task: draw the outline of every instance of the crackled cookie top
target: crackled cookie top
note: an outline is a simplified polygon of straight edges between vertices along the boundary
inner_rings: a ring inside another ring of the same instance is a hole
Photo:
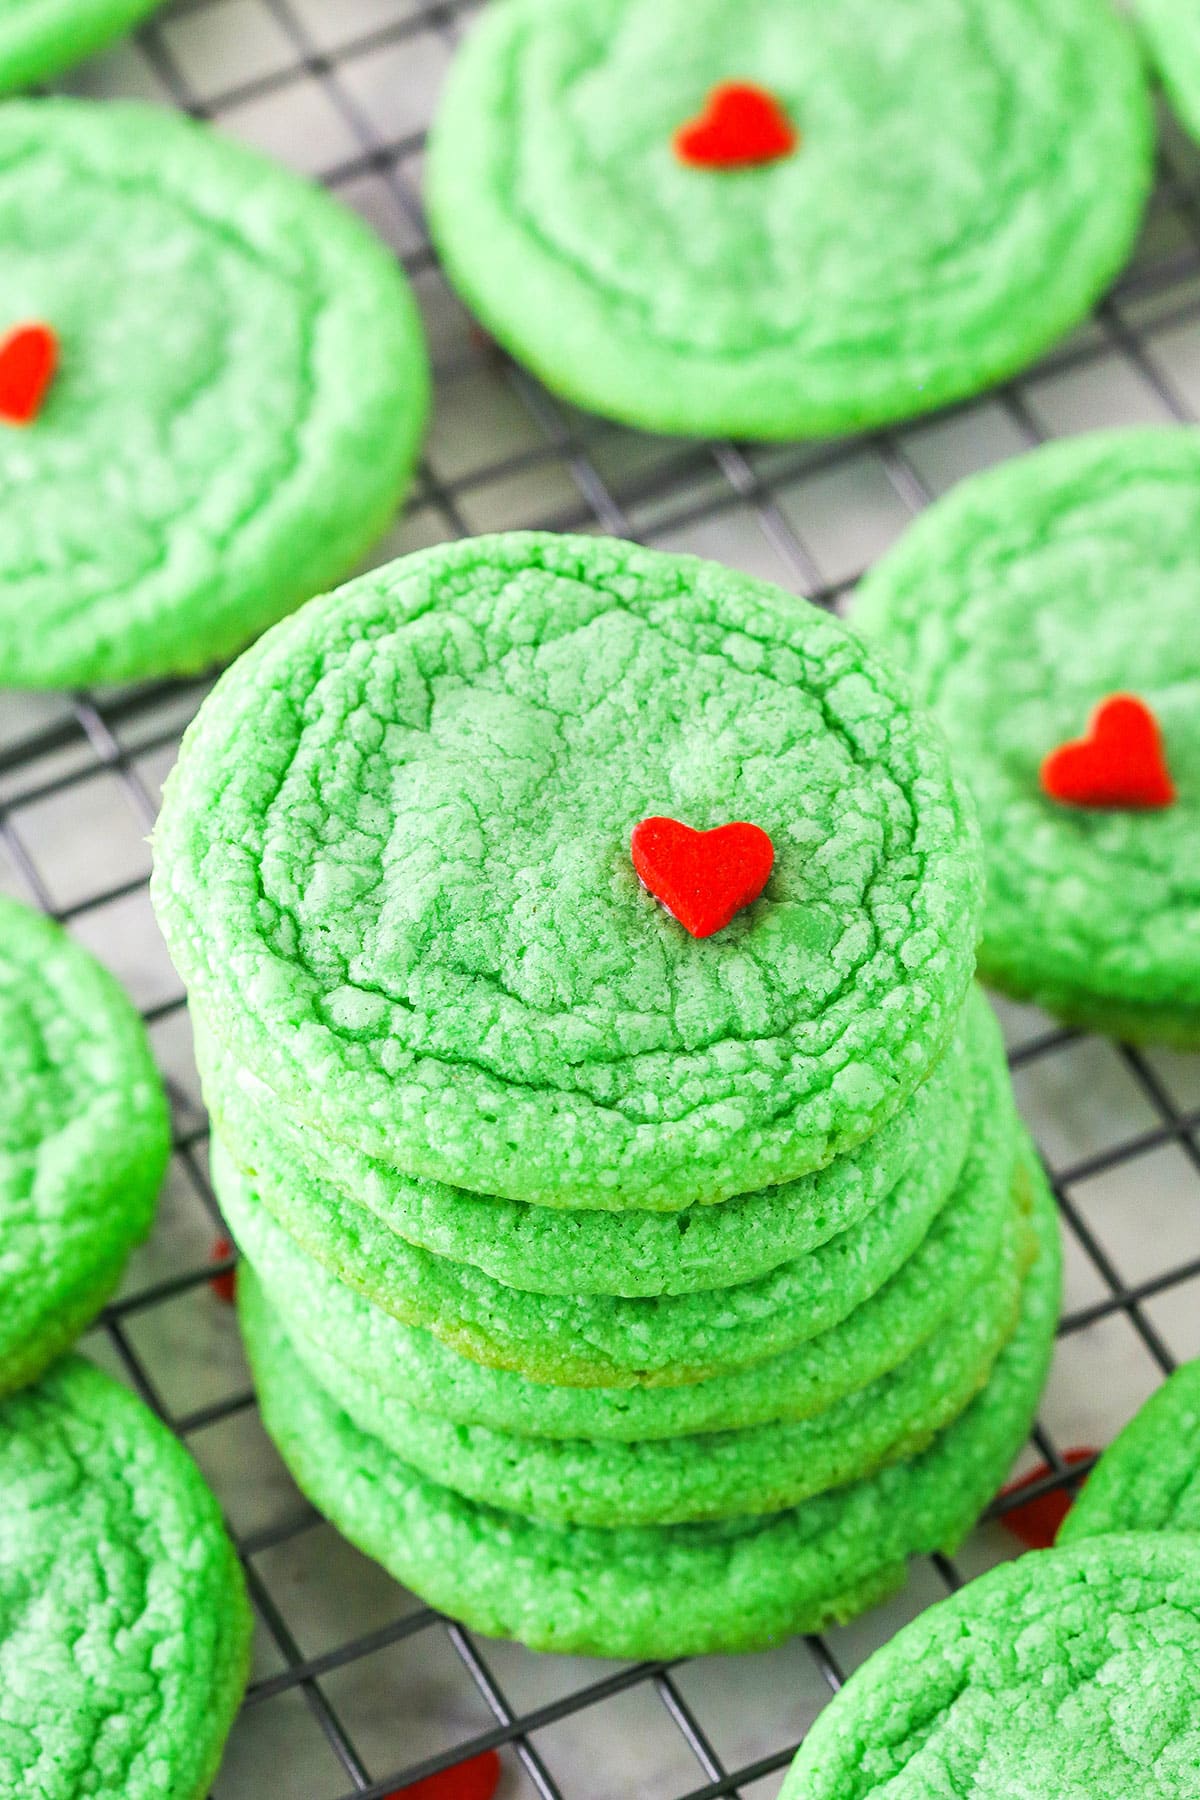
[[[169,1147],[167,1107],[140,1018],[115,981],[56,924],[0,895],[0,1035],[4,1073],[0,1088],[0,1392],[31,1379],[83,1329],[115,1286],[128,1252],[149,1230]]]
[[[161,0],[0,0],[0,93],[30,86],[76,63],[120,35],[157,6]]]
[[[59,366],[35,419],[20,428],[0,422],[0,487],[5,497],[5,528],[0,541],[0,685],[55,686],[197,669],[234,650],[298,601],[346,573],[389,522],[406,477],[424,411],[425,365],[415,310],[389,253],[356,220],[316,189],[179,116],[133,106],[56,101],[12,103],[0,115],[0,340],[22,323],[44,323],[59,339]]]
[[[1191,1800],[1200,1756],[1200,1541],[1174,1534],[1160,1537],[1116,1535],[1066,1549],[1032,1553],[990,1572],[912,1622],[859,1670],[809,1732],[781,1792],[781,1800],[925,1800],[932,1795],[971,1795],[973,1800],[1133,1800]]]
[[[1059,1533],[1060,1544],[1113,1531],[1184,1531],[1200,1533],[1200,1360],[1182,1365],[1128,1423],[1088,1476]]]
[[[803,1173],[876,1128],[926,1074],[953,1030],[974,959],[976,844],[939,737],[908,705],[897,682],[836,620],[780,591],[694,559],[663,556],[612,540],[517,534],[439,547],[362,578],[289,621],[238,663],[200,712],[171,781],[157,835],[156,906],[181,973],[225,1047],[322,1130],[400,1166],[485,1193],[587,1205],[604,1189],[648,1208],[723,1197]],[[633,824],[658,813],[702,828],[741,817],[770,832],[776,861],[764,895],[713,937],[695,940],[639,885],[628,851]]]
[[[1073,325],[1127,257],[1149,183],[1152,134],[1144,81],[1130,31],[1099,0],[673,0],[513,0],[489,10],[456,60],[432,134],[427,196],[432,228],[451,279],[488,328],[552,387],[594,410],[663,431],[784,437],[839,432],[928,409],[1013,371]],[[712,121],[712,99],[729,83],[751,85],[796,138],[753,166],[719,166],[681,154],[680,128]]]
[[[1048,447],[966,482],[924,515],[864,584],[854,621],[902,663],[947,730],[956,764],[973,788],[984,832],[987,900],[981,966],[984,976],[1067,1017],[1135,1035],[1200,1041],[1200,673],[1200,432],[1158,430],[1099,434]],[[1062,803],[1043,791],[1040,768],[1048,753],[1082,737],[1098,703],[1119,692],[1138,698],[1156,720],[1175,798],[1154,810]]]
[[[1149,53],[1180,116],[1194,136],[1200,136],[1200,15],[1190,0],[1135,0],[1135,15]]]
[[[201,1800],[208,1788],[247,1676],[250,1619],[240,1572],[211,1494],[182,1448],[134,1396],[84,1361],[71,1357],[0,1411],[0,1792],[52,1800],[119,1795],[124,1800]]]

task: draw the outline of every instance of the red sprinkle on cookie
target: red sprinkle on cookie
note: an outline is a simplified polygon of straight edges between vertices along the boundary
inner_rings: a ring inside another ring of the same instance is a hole
[[[211,1276],[208,1283],[211,1290],[218,1299],[227,1304],[233,1304],[236,1296],[236,1268],[229,1268]],[[210,1247],[209,1262],[221,1262],[233,1256],[236,1248],[232,1240],[226,1236],[218,1236]]]
[[[40,409],[58,363],[58,341],[53,329],[42,323],[30,323],[15,327],[0,343],[0,422],[20,426],[32,423]]]
[[[1060,1527],[1073,1503],[1073,1493],[1057,1488],[1008,1509],[1000,1515],[1000,1522],[1029,1549],[1045,1549],[1053,1545]],[[1042,1462],[1029,1473],[1005,1487],[1000,1495],[1002,1499],[1018,1494],[1044,1481],[1054,1473],[1049,1463]],[[1087,1446],[1068,1449],[1063,1456],[1064,1463],[1069,1467],[1095,1458],[1099,1452]]]
[[[1101,702],[1093,714],[1085,737],[1062,744],[1045,758],[1041,767],[1041,787],[1050,798],[1069,805],[1088,808],[1143,810],[1166,808],[1175,801],[1176,791],[1167,767],[1158,723],[1150,709],[1134,695],[1114,694]]]
[[[488,1751],[426,1777],[411,1785],[393,1790],[385,1800],[490,1800],[498,1784],[501,1768],[499,1757],[495,1750]]]
[[[678,160],[692,166],[725,169],[751,166],[777,160],[794,152],[800,137],[772,93],[751,83],[731,81],[716,85],[709,94],[702,114],[678,128],[673,141]]]
[[[705,938],[726,927],[738,912],[759,897],[771,872],[775,854],[770,836],[758,826],[743,822],[730,823],[708,831],[698,831],[667,817],[650,817],[637,824],[631,836],[631,859],[642,883],[693,937]]]

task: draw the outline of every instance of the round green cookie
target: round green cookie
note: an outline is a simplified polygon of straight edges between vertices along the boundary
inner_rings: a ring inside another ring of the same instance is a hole
[[[302,1359],[314,1348],[352,1372],[368,1370],[382,1393],[438,1417],[519,1435],[569,1437],[626,1442],[809,1418],[893,1369],[951,1321],[994,1276],[1014,1200],[1025,1213],[1036,1178],[1024,1156],[1011,1184],[964,1182],[964,1194],[942,1208],[923,1240],[894,1276],[836,1326],[787,1351],[738,1370],[675,1387],[570,1387],[545,1383],[470,1360],[425,1330],[404,1325],[311,1259],[245,1187],[229,1187],[223,1197],[233,1234]]]
[[[156,831],[155,905],[179,970],[223,1047],[317,1130],[418,1175],[526,1202],[675,1209],[799,1177],[877,1130],[931,1070],[951,1038],[974,963],[978,870],[975,824],[952,779],[942,740],[907,702],[907,689],[834,618],[777,589],[695,559],[657,554],[617,540],[521,533],[439,546],[364,577],[286,621],[227,673],[189,729]],[[638,883],[629,838],[638,820],[664,812],[698,828],[747,819],[771,833],[776,861],[763,896],[714,936],[697,941]]]
[[[81,1333],[116,1287],[128,1253],[149,1231],[169,1151],[168,1109],[141,1020],[116,981],[55,923],[0,895],[0,1039],[5,1073],[0,1089],[0,1394],[33,1379]]]
[[[858,1669],[809,1731],[781,1791],[780,1800],[926,1800],[968,1795],[978,1800],[1195,1800],[1200,1762],[1200,1541],[1172,1533],[1162,1536],[1119,1535],[1030,1555],[998,1567],[921,1615]]]
[[[983,978],[1070,1021],[1132,1038],[1200,1045],[1200,869],[1195,852],[1200,826],[1200,636],[1194,626],[1200,584],[1200,432],[1181,429],[1102,433],[1052,445],[968,480],[921,517],[861,588],[855,623],[903,664],[947,731],[958,766],[974,791],[984,831],[987,899],[980,969]],[[1049,751],[1083,734],[1097,702],[1119,691],[1139,697],[1157,717],[1178,798],[1161,811],[1104,810],[1055,802],[1041,791],[1038,768]]]
[[[1156,65],[1173,104],[1187,128],[1195,136],[1200,137],[1200,16],[1191,0],[1135,0],[1135,15],[1151,60]]]
[[[581,406],[658,432],[774,438],[837,434],[926,411],[984,387],[1027,363],[1079,321],[1129,255],[1150,183],[1153,125],[1133,36],[1103,0],[669,0],[510,0],[489,9],[455,61],[432,132],[426,188],[431,226],[449,277],[492,334],[552,388]],[[730,81],[764,87],[800,136],[792,153],[751,168],[691,167],[673,151],[675,131],[704,112],[710,91]]]
[[[347,573],[389,524],[407,481],[425,412],[427,377],[417,310],[389,252],[356,219],[317,189],[180,115],[136,106],[54,100],[9,103],[0,113],[0,341],[21,322],[41,321],[60,339],[60,365],[34,421],[20,428],[0,422],[0,487],[5,497],[5,529],[0,545],[0,684],[50,688],[197,670],[227,656],[304,598]]]
[[[0,1793],[51,1800],[118,1795],[125,1800],[202,1800],[209,1787],[247,1678],[251,1621],[242,1576],[215,1502],[183,1448],[134,1396],[84,1361],[70,1357],[33,1387],[0,1407]]]
[[[891,1278],[916,1249],[952,1193],[952,1177],[937,1169],[928,1183],[914,1172],[866,1222],[756,1280],[724,1289],[655,1299],[537,1294],[504,1287],[469,1265],[438,1258],[404,1242],[346,1196],[313,1192],[281,1194],[270,1182],[258,1182],[252,1192],[329,1272],[405,1324],[423,1326],[474,1361],[519,1371],[534,1380],[581,1386],[679,1385],[755,1364],[833,1327]],[[240,1190],[249,1186],[218,1137],[212,1143],[213,1183],[223,1208],[237,1209]],[[1011,1166],[1012,1118],[1006,1117],[1008,1140],[990,1174],[990,1192],[1004,1194]]]
[[[612,1526],[717,1519],[781,1511],[808,1497],[861,1477],[890,1462],[913,1457],[966,1406],[984,1384],[999,1352],[1015,1327],[1027,1254],[1020,1216],[1012,1209],[996,1265],[970,1307],[892,1371],[813,1418],[722,1432],[624,1443],[583,1438],[534,1438],[463,1425],[427,1413],[381,1388],[369,1367],[356,1369],[322,1344],[290,1340],[297,1358],[361,1430],[379,1440],[418,1471],[461,1494],[544,1521]]]
[[[916,1159],[946,1167],[930,1144],[948,1144],[950,1161],[962,1161],[975,1084],[988,1053],[999,1055],[997,1026],[985,1002],[975,989],[950,1048],[933,1073],[872,1138],[810,1175],[716,1205],[696,1205],[674,1214],[539,1207],[470,1192],[408,1175],[315,1133],[283,1108],[259,1082],[224,1059],[192,1013],[205,1098],[217,1128],[241,1168],[255,1171],[259,1187],[287,1197],[317,1184],[369,1208],[390,1231],[440,1257],[468,1262],[506,1286],[545,1294],[652,1296],[708,1290],[755,1278],[856,1225],[880,1204]]]
[[[970,1114],[930,1137],[925,1154],[902,1177],[884,1203],[851,1228],[751,1281],[707,1292],[648,1298],[534,1293],[506,1287],[474,1267],[430,1254],[400,1238],[347,1193],[322,1187],[291,1185],[266,1163],[246,1177],[218,1135],[212,1143],[213,1179],[222,1204],[235,1216],[247,1208],[247,1187],[317,1261],[348,1286],[405,1324],[423,1326],[473,1360],[522,1372],[537,1381],[586,1386],[679,1385],[764,1361],[837,1325],[895,1275],[917,1248],[946,1204],[965,1207],[996,1242],[1011,1180],[1016,1126],[1006,1066],[994,1024],[979,1046]]]
[[[124,33],[159,4],[161,0],[0,0],[0,92],[6,93],[41,82],[80,61]]]
[[[1179,1368],[1129,1422],[1089,1475],[1058,1533],[1059,1544],[1108,1532],[1141,1531],[1200,1531],[1200,1362],[1192,1362]]]
[[[907,1556],[957,1545],[999,1484],[1027,1432],[1048,1364],[1058,1303],[1059,1269],[1057,1225],[1052,1201],[1042,1186],[1036,1207],[1041,1252],[1026,1285],[1021,1322],[979,1398],[919,1456],[762,1520],[611,1529],[540,1524],[465,1498],[424,1477],[358,1429],[321,1391],[292,1351],[272,1314],[257,1307],[253,1282],[243,1296],[243,1325],[267,1428],[303,1490],[347,1537],[434,1605],[486,1633],[518,1638],[536,1648],[635,1658],[759,1648],[848,1617],[903,1585]]]

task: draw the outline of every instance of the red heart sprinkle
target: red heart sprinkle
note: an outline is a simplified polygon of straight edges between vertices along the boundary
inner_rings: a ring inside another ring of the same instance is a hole
[[[1093,808],[1138,810],[1163,808],[1173,803],[1177,794],[1165,761],[1160,730],[1153,713],[1141,700],[1129,694],[1115,694],[1103,700],[1094,711],[1085,737],[1062,744],[1045,758],[1041,767],[1041,786],[1048,797],[1070,805]]]
[[[31,323],[14,328],[0,343],[0,421],[14,425],[27,425],[36,418],[58,363],[58,340],[53,330],[43,323]]]
[[[1000,1522],[1030,1549],[1045,1549],[1053,1545],[1060,1527],[1073,1503],[1074,1495],[1062,1489],[1054,1489],[1007,1510],[1000,1515]],[[1003,1488],[1000,1496],[1002,1500],[1026,1490],[1050,1477],[1054,1472],[1050,1464],[1042,1462],[1028,1474]],[[1090,1447],[1077,1447],[1066,1450],[1062,1459],[1068,1468],[1094,1458],[1099,1453]]]
[[[678,128],[673,139],[675,152],[680,161],[696,167],[736,168],[774,161],[793,152],[800,136],[771,92],[750,83],[732,81],[716,85],[708,96],[703,113]]]
[[[761,895],[775,858],[771,838],[758,826],[743,822],[730,823],[708,831],[698,831],[667,817],[650,817],[637,824],[631,836],[631,858],[642,883],[692,936],[703,939],[726,927],[735,915]]]
[[[236,1287],[236,1270],[231,1268],[209,1278],[208,1285],[216,1297],[226,1304],[231,1304],[235,1301]],[[236,1245],[226,1236],[219,1236],[214,1240],[210,1250],[209,1261],[214,1262],[222,1261],[235,1254]]]
[[[500,1760],[495,1750],[488,1750],[474,1757],[424,1778],[411,1785],[391,1791],[385,1800],[490,1800],[498,1784],[501,1768]]]

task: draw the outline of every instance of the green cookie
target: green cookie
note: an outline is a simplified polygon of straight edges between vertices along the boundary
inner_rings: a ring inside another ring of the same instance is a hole
[[[1135,12],[1150,58],[1156,65],[1175,108],[1191,133],[1200,138],[1200,17],[1190,0],[1136,0]]]
[[[1200,432],[1181,429],[1104,433],[1055,444],[968,480],[923,515],[862,586],[855,622],[901,662],[942,722],[979,807],[985,844],[987,905],[980,968],[983,978],[1072,1022],[1131,1038],[1200,1045],[1200,876],[1194,851],[1200,826],[1200,637],[1194,627],[1200,581]],[[1165,809],[1145,811],[1064,804],[1043,794],[1038,771],[1046,754],[1083,734],[1096,704],[1115,693],[1131,694],[1152,709],[1178,796]]]
[[[1118,1535],[1022,1557],[993,1570],[918,1617],[859,1668],[811,1728],[781,1791],[780,1800],[929,1800],[962,1796],[983,1800],[1194,1800],[1200,1786],[1200,1542],[1181,1534],[1158,1536]]]
[[[290,1339],[296,1357],[357,1426],[425,1476],[465,1496],[551,1523],[620,1526],[726,1518],[781,1511],[815,1494],[859,1478],[890,1462],[913,1457],[965,1408],[987,1379],[994,1362],[1016,1326],[1022,1277],[1033,1255],[1027,1226],[1013,1208],[994,1270],[967,1310],[891,1372],[813,1418],[718,1433],[619,1443],[581,1438],[533,1438],[462,1425],[423,1411],[382,1389],[369,1366],[353,1369],[332,1347]]]
[[[652,1296],[709,1290],[754,1278],[850,1229],[883,1202],[901,1174],[929,1158],[932,1140],[952,1145],[948,1155],[962,1163],[977,1065],[997,1039],[995,1020],[976,989],[949,1050],[931,1075],[879,1131],[855,1149],[805,1177],[716,1205],[696,1205],[674,1214],[539,1207],[470,1192],[411,1176],[315,1133],[277,1103],[266,1088],[225,1060],[193,1014],[205,1098],[220,1135],[234,1149],[239,1167],[256,1172],[257,1186],[285,1196],[316,1185],[350,1197],[373,1212],[389,1230],[437,1256],[470,1263],[506,1286],[547,1294]]]
[[[539,1524],[462,1497],[422,1476],[360,1430],[327,1399],[295,1357],[272,1315],[257,1306],[253,1282],[242,1295],[243,1324],[267,1427],[304,1491],[353,1542],[439,1608],[489,1634],[516,1637],[536,1648],[634,1658],[758,1648],[850,1616],[903,1585],[907,1556],[957,1545],[997,1487],[1027,1431],[1048,1364],[1058,1303],[1059,1257],[1054,1203],[1041,1185],[1036,1206],[1041,1253],[1026,1285],[1021,1323],[979,1398],[919,1456],[764,1520],[617,1529]]]
[[[32,1380],[82,1332],[114,1290],[129,1252],[149,1231],[169,1151],[168,1110],[141,1020],[117,983],[54,922],[0,895],[0,1039],[5,1073],[0,1092],[0,1395]]]
[[[756,1280],[728,1288],[656,1299],[535,1294],[505,1287],[468,1265],[433,1256],[394,1236],[366,1209],[335,1191],[280,1194],[269,1180],[250,1189],[312,1256],[340,1280],[403,1323],[424,1327],[469,1358],[495,1368],[516,1370],[536,1381],[582,1386],[673,1386],[752,1366],[835,1326],[893,1276],[919,1245],[952,1192],[953,1175],[935,1167],[928,1182],[912,1173],[865,1223]],[[248,1183],[217,1136],[212,1143],[212,1181],[223,1207],[235,1211]],[[1011,1166],[1012,1120],[1010,1109],[1000,1115],[1007,1125],[1008,1146],[998,1148],[991,1179],[992,1192],[1003,1195]]]
[[[675,1387],[563,1387],[472,1362],[425,1330],[405,1326],[313,1261],[244,1187],[229,1187],[224,1196],[230,1227],[302,1359],[317,1345],[349,1371],[367,1371],[384,1394],[435,1416],[518,1435],[585,1438],[625,1442],[809,1418],[895,1368],[966,1309],[994,1275],[1013,1201],[1027,1211],[1033,1179],[1023,1167],[1010,1187],[984,1177],[981,1159],[951,1203],[942,1208],[923,1241],[895,1276],[837,1326],[746,1369]]]
[[[1200,1361],[1181,1366],[1129,1422],[1089,1475],[1059,1533],[1058,1543],[1069,1543],[1106,1532],[1200,1530]]]
[[[0,1793],[46,1800],[80,1800],[84,1795],[139,1800],[199,1800],[207,1793],[248,1675],[251,1621],[242,1576],[212,1496],[181,1446],[135,1397],[86,1362],[70,1357],[33,1387],[0,1407]]]
[[[364,577],[285,622],[223,678],[188,732],[156,832],[155,904],[178,968],[223,1047],[317,1130],[412,1173],[525,1202],[674,1209],[794,1179],[881,1127],[932,1068],[951,1038],[973,966],[978,868],[974,823],[952,779],[942,742],[899,684],[836,619],[782,591],[706,563],[604,539],[521,533],[439,546]],[[776,861],[763,896],[714,936],[697,941],[638,883],[629,852],[631,828],[658,813],[700,828],[746,819],[771,834]]]
[[[0,92],[6,93],[47,79],[90,55],[124,33],[158,5],[161,0],[0,0]]]
[[[0,339],[21,322],[42,321],[59,337],[60,366],[35,419],[22,429],[0,422],[0,487],[5,497],[5,529],[0,545],[0,684],[51,688],[197,670],[233,652],[300,601],[347,573],[389,524],[408,479],[425,411],[427,379],[417,310],[389,252],[324,193],[203,127],[162,109],[58,100],[11,103],[0,110]]]
[[[488,329],[552,389],[591,410],[663,433],[771,438],[838,434],[925,411],[974,392],[1027,364],[1080,320],[1129,255],[1150,186],[1153,138],[1146,86],[1131,33],[1102,0],[653,0],[510,0],[490,8],[455,61],[432,133],[426,195],[432,230],[451,280]],[[763,87],[799,137],[792,152],[752,167],[691,166],[673,150],[675,132],[704,113],[711,90],[732,81]]]
[[[223,1204],[237,1210],[239,1190],[248,1186],[305,1249],[339,1279],[406,1324],[423,1326],[476,1362],[519,1371],[537,1381],[584,1386],[673,1386],[752,1365],[787,1351],[838,1324],[896,1274],[921,1243],[938,1213],[960,1196],[975,1211],[1001,1215],[1010,1183],[1016,1127],[1008,1076],[996,1033],[991,1035],[992,1056],[982,1058],[969,1127],[972,1139],[969,1165],[959,1190],[965,1132],[939,1132],[929,1143],[927,1156],[902,1177],[887,1200],[859,1224],[755,1280],[713,1291],[652,1298],[546,1295],[507,1288],[468,1264],[454,1263],[406,1243],[348,1195],[334,1189],[282,1187],[270,1170],[247,1179],[218,1135],[212,1145],[213,1180]]]

